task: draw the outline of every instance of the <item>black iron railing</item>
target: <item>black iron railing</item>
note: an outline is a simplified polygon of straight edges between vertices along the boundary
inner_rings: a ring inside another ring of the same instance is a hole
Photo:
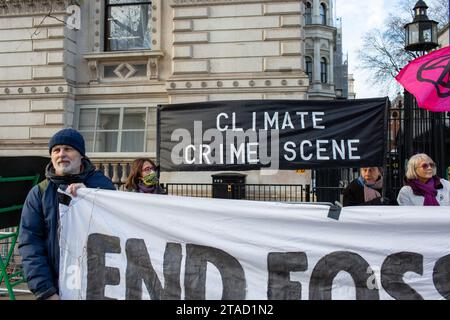
[[[168,183],[164,185],[169,195],[230,199],[235,199],[261,201],[292,202],[316,202],[323,201],[320,196],[325,193],[327,194],[327,201],[332,203],[341,202],[341,193],[344,187],[311,187],[310,185],[294,184],[247,184],[225,183]]]
[[[225,183],[168,183],[163,186],[167,189],[169,195],[173,195],[197,197],[202,197],[230,199],[239,199],[246,200],[267,201],[300,202],[309,201],[311,196],[310,191],[310,185],[305,186],[298,184],[247,184]]]
[[[437,174],[444,178],[449,178],[448,174],[450,165],[450,112],[438,112],[434,113],[418,107],[416,99],[409,93],[405,92],[404,99],[404,103],[401,101],[389,109],[388,128],[388,145],[386,157],[387,161],[385,176],[387,180],[387,187],[393,194],[397,194],[403,183],[407,161],[413,154],[422,153],[428,154],[437,164]]]

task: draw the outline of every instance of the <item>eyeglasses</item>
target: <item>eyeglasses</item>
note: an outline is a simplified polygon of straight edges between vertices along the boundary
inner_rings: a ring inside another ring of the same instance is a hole
[[[419,167],[423,169],[424,170],[426,170],[430,168],[433,169],[436,167],[435,163],[424,163],[422,164],[418,167],[416,168],[420,168]]]

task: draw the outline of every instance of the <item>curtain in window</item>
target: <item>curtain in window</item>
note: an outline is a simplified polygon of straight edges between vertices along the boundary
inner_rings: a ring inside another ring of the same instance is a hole
[[[145,135],[146,117],[145,109],[137,109],[127,108],[124,112],[123,128],[121,146],[121,152],[139,152],[143,151]]]
[[[96,144],[95,152],[117,152],[118,133],[120,117],[120,109],[116,108],[112,108],[110,109],[100,109],[98,115],[97,127]]]

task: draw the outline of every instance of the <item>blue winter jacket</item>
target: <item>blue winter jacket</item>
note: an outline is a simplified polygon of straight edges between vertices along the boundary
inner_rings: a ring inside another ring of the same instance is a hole
[[[37,299],[45,299],[56,293],[59,293],[58,279],[59,275],[59,259],[60,253],[58,229],[59,220],[57,190],[57,185],[50,180],[42,198],[38,186],[33,187],[26,199],[22,212],[19,237],[19,251],[22,258],[22,266],[30,289],[35,295]],[[93,171],[92,174],[88,175],[83,183],[89,188],[98,188],[115,190],[113,183],[99,171]]]

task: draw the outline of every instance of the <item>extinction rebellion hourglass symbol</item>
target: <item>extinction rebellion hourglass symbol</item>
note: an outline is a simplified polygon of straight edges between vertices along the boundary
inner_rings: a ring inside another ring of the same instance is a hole
[[[423,82],[428,82],[434,85],[436,90],[436,94],[441,98],[445,98],[450,96],[450,54],[445,54],[445,55],[437,57],[420,66],[417,72],[417,80]]]

